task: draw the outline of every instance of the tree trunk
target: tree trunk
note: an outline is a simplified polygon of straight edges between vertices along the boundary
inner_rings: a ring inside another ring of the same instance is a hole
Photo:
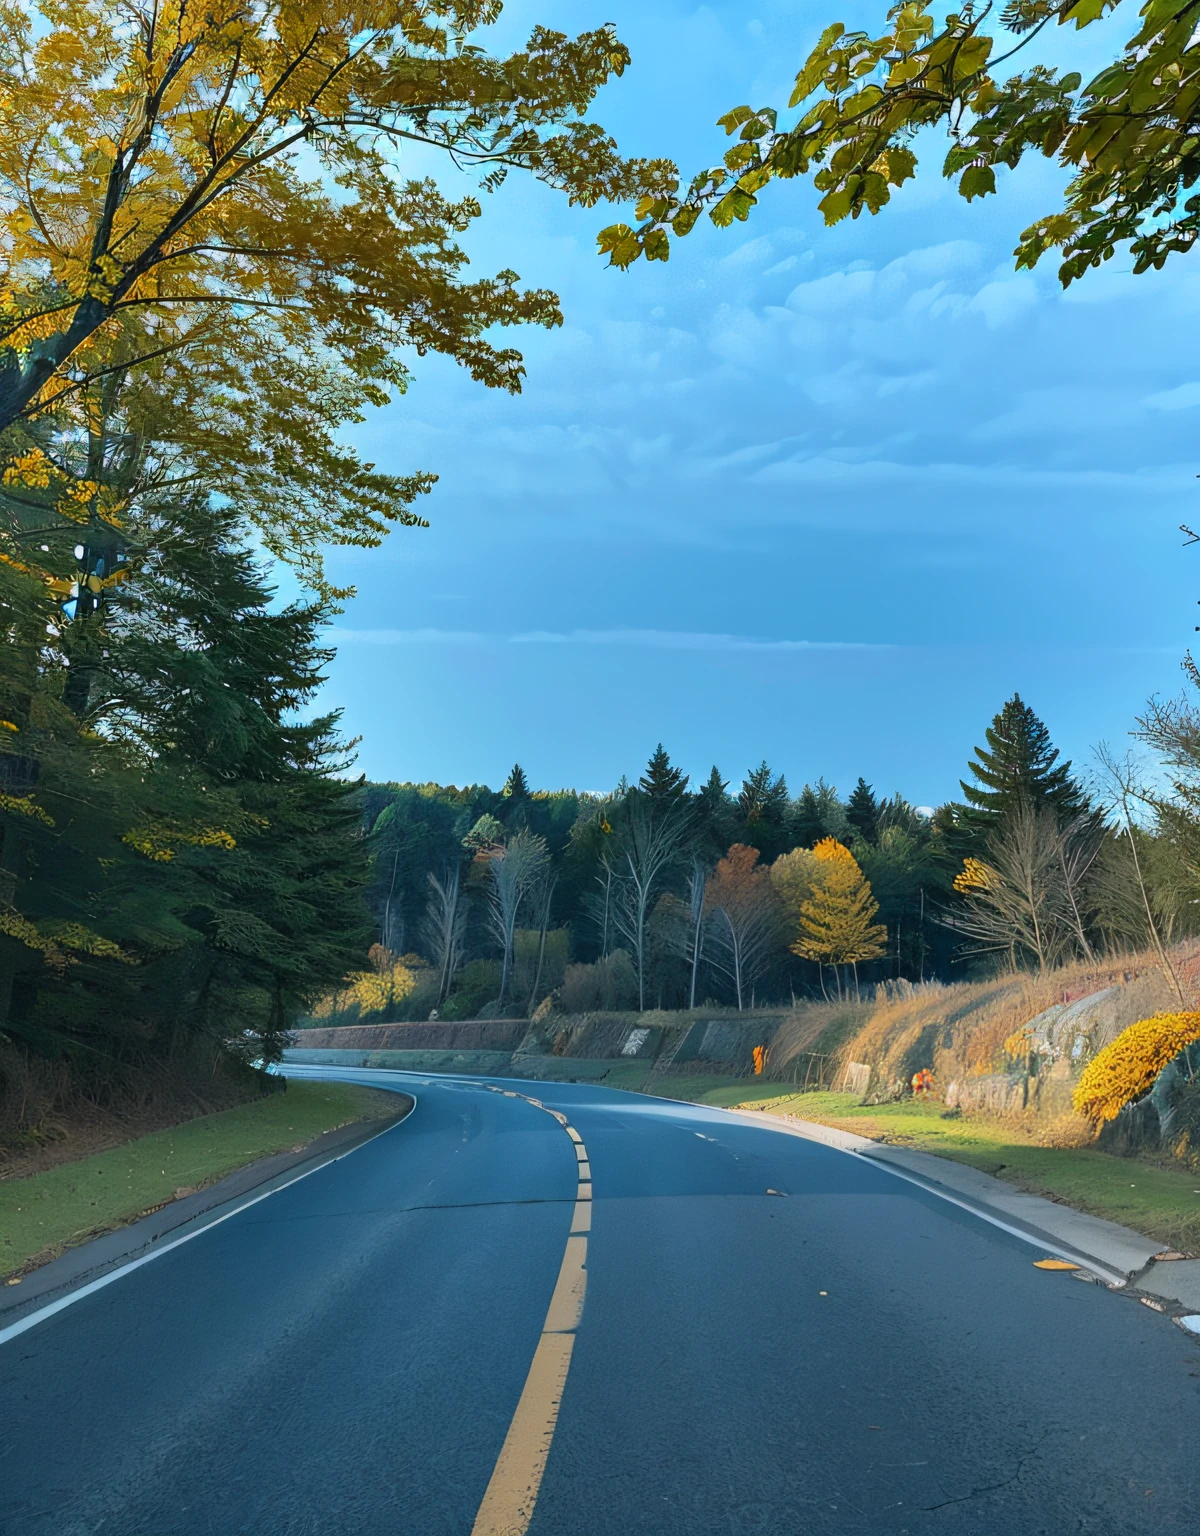
[[[1086,937],[1075,896],[1073,883],[1068,872],[1065,855],[1065,842],[1060,839],[1060,862],[1064,877],[1064,883],[1070,904],[1077,936],[1086,958],[1089,962],[1094,962],[1095,955]]]
[[[381,942],[385,948],[390,948],[390,919],[391,905],[394,893],[399,853],[399,844],[397,844],[394,855],[392,872],[388,895],[385,904],[382,926]]]
[[[553,877],[548,880],[541,913],[540,932],[538,954],[534,980],[527,1009],[531,1015],[534,1010],[543,967],[544,953],[551,903],[556,881]]]

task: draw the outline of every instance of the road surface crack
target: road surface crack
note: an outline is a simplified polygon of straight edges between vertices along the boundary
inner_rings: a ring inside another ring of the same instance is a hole
[[[932,1512],[942,1508],[962,1503],[1009,1486],[1019,1478],[1028,1457],[1022,1457],[1017,1466],[1016,1470],[1007,1478],[995,1484],[973,1489],[968,1493],[931,1506],[923,1506],[924,1512]]]

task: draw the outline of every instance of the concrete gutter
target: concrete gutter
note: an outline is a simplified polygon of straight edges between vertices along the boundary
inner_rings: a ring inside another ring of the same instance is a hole
[[[781,1130],[860,1156],[1075,1263],[1102,1283],[1171,1315],[1193,1333],[1200,1333],[1200,1259],[1163,1260],[1167,1246],[1108,1220],[1089,1215],[1049,1199],[1026,1193],[975,1168],[930,1154],[881,1143],[847,1131],[768,1112],[728,1111],[746,1122]]]
[[[397,1093],[402,1108],[395,1115],[343,1126],[322,1134],[299,1151],[279,1153],[248,1164],[192,1195],[173,1201],[145,1217],[75,1247],[24,1275],[19,1284],[0,1288],[0,1332],[30,1314],[169,1243],[199,1231],[279,1187],[336,1160],[405,1119],[416,1103],[410,1095]]]

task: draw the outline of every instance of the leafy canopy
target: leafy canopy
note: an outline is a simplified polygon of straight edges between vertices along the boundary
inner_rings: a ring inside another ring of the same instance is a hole
[[[1118,243],[1130,240],[1135,273],[1162,266],[1170,253],[1189,250],[1200,232],[1200,196],[1185,196],[1200,174],[1200,0],[1147,0],[1135,32],[1115,59],[1085,86],[1079,73],[1039,64],[1004,79],[999,69],[1053,23],[1083,28],[1116,9],[1121,0],[1009,0],[997,17],[992,4],[969,3],[937,23],[930,0],[901,0],[887,12],[887,27],[876,37],[833,22],[802,65],[788,106],[801,112],[794,124],[780,127],[776,108],[738,106],[718,120],[734,143],[720,164],[699,173],[684,193],[648,193],[636,204],[637,228],[618,224],[601,232],[600,245],[612,264],[626,268],[639,257],[667,260],[671,236],[687,235],[703,211],[721,228],[746,218],[769,181],[811,175],[827,225],[883,209],[895,188],[916,174],[915,137],[921,129],[943,125],[952,140],[942,168],[967,200],[996,191],[996,168],[1015,168],[1030,150],[1054,159],[1071,173],[1062,205],[1023,231],[1015,253],[1018,267],[1033,267],[1050,249],[1061,249],[1060,277],[1064,286],[1112,256]]]
[[[37,0],[42,22],[19,0],[0,2],[0,431],[45,415],[87,417],[81,394],[98,380],[135,371],[155,383],[155,437],[173,443],[208,484],[237,499],[274,552],[290,555],[330,539],[378,543],[388,520],[419,522],[410,503],[428,483],[378,475],[337,442],[336,430],[408,383],[402,350],[448,355],[484,384],[519,391],[521,355],[492,341],[493,326],[561,323],[557,299],[547,290],[522,290],[511,270],[467,281],[460,239],[481,210],[477,197],[447,198],[431,180],[405,177],[398,152],[409,143],[442,152],[456,168],[479,167],[489,190],[517,166],[585,204],[671,187],[669,163],[627,160],[586,112],[598,88],[627,67],[629,53],[607,25],[573,38],[537,27],[525,49],[498,59],[471,40],[501,12],[496,0],[136,0]]]

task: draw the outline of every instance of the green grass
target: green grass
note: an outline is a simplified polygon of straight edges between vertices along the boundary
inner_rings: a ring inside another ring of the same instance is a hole
[[[219,1113],[198,1117],[171,1129],[150,1134],[119,1147],[23,1178],[0,1181],[0,1275],[10,1275],[36,1257],[43,1260],[95,1235],[118,1227],[173,1198],[176,1191],[198,1189],[259,1158],[306,1144],[324,1132],[350,1122],[383,1117],[398,1108],[395,1095],[349,1084],[292,1081],[286,1091]]]
[[[862,1106],[853,1095],[828,1093],[768,1095],[769,1084],[744,1085],[754,1090],[729,1100],[734,1088],[725,1087],[697,1102],[752,1104],[766,1111],[839,1127],[871,1138],[963,1162],[1032,1193],[1047,1196],[1079,1210],[1110,1219],[1182,1250],[1200,1249],[1200,1173],[1139,1158],[1121,1158],[1085,1147],[1045,1147],[1028,1140],[1019,1126],[981,1115],[943,1119],[944,1107],[936,1101],[906,1101],[875,1106]]]
[[[644,1061],[613,1064],[603,1079],[603,1087],[643,1093],[663,1098],[729,1107],[761,1097],[777,1098],[780,1091],[778,1083],[762,1083],[749,1079],[710,1074],[672,1075],[653,1071]]]

